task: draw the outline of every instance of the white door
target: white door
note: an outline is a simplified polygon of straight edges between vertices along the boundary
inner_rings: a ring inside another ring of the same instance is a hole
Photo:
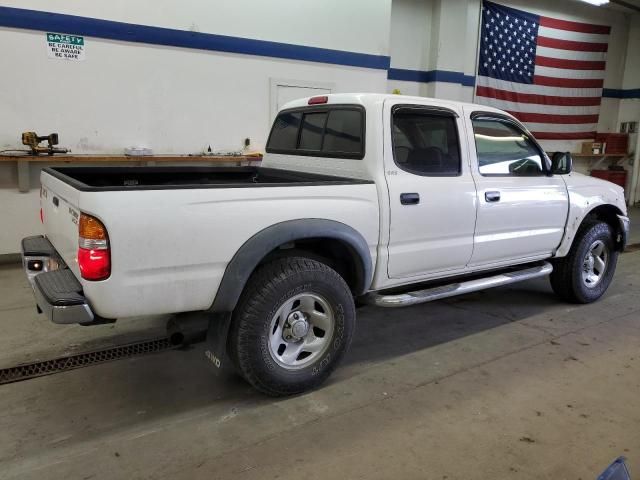
[[[271,119],[275,118],[278,111],[288,102],[302,98],[330,94],[335,86],[331,83],[319,82],[310,82],[293,80],[275,79],[270,79],[271,111]]]
[[[279,110],[287,103],[293,100],[313,96],[330,94],[332,90],[323,88],[304,87],[284,85],[277,85],[277,109]]]
[[[469,130],[475,138],[471,148],[475,150],[473,172],[477,184],[478,211],[473,254],[469,267],[496,263],[504,264],[550,256],[560,243],[563,236],[568,213],[568,194],[565,182],[561,176],[547,176],[544,155],[540,147],[520,125],[506,117],[493,114],[473,114],[471,109],[465,108]]]
[[[433,99],[423,106],[398,104],[397,100],[387,100],[384,107],[385,149],[384,157],[386,181],[388,185],[390,208],[390,234],[388,246],[388,273],[390,278],[421,277],[443,271],[464,269],[472,254],[474,229],[476,216],[476,191],[469,167],[467,142],[460,142],[464,129],[461,116],[463,112],[433,106]]]

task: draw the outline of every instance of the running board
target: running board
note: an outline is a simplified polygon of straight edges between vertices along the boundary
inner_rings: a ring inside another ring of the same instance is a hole
[[[518,282],[549,275],[553,269],[552,265],[545,261],[542,265],[483,278],[430,288],[398,294],[390,295],[384,295],[376,293],[371,293],[364,297],[364,301],[369,304],[381,307],[403,307],[423,303],[495,287],[502,286]]]

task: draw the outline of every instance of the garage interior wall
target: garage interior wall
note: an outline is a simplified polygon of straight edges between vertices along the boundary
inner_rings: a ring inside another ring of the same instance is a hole
[[[621,98],[619,101],[619,111],[618,118],[619,122],[640,121],[640,18],[636,14],[630,23],[627,46],[627,54],[622,77],[622,91],[626,93],[631,98]],[[638,133],[631,135],[630,142],[632,146],[636,145]]]
[[[39,132],[58,130],[62,142],[76,153],[122,153],[124,147],[138,145],[150,146],[155,153],[195,153],[211,145],[214,150],[239,150],[245,137],[254,138],[257,148],[262,148],[269,123],[270,78],[333,83],[339,91],[384,91],[386,87],[386,70],[361,68],[167,46],[108,40],[86,36],[86,60],[75,62],[47,58],[44,32],[1,28],[0,38],[5,45],[16,45],[3,55],[3,71],[0,101],[12,114],[0,117],[0,146],[17,145],[20,132],[29,128]],[[157,2],[153,0],[80,2],[63,0],[52,3],[45,0],[3,0],[0,5],[43,11],[73,15],[89,19],[102,19],[141,25],[314,47],[383,56],[388,56],[390,1],[330,0],[321,2],[282,0],[258,3],[254,0]]]
[[[86,60],[74,62],[47,58],[44,31],[0,27],[0,43],[15,46],[5,51],[0,79],[0,149],[20,147],[20,132],[30,130],[43,134],[59,132],[61,146],[70,148],[74,154],[123,153],[124,147],[143,146],[152,148],[154,153],[199,154],[211,146],[213,151],[239,151],[245,138],[250,138],[254,149],[262,150],[271,121],[270,90],[274,80],[289,80],[292,85],[328,85],[335,92],[382,92],[386,91],[391,0],[310,1],[274,0],[267,2],[244,0],[203,2],[196,0],[176,2],[150,0],[81,2],[61,0],[54,3],[44,0],[2,0],[0,6],[33,10],[142,25],[260,40],[286,44],[344,51],[382,57],[382,68],[368,68],[102,39],[85,35]],[[0,230],[0,254],[18,252],[20,238],[40,232],[38,188],[34,188],[28,193],[18,193],[15,163],[0,164],[0,223],[6,227]],[[38,168],[32,168],[32,185],[38,185]]]
[[[183,36],[204,34],[227,35],[236,43],[248,38],[261,41],[253,55],[92,37],[85,33],[86,60],[78,62],[50,59],[46,53],[45,30],[0,26],[0,40],[6,46],[0,83],[0,149],[20,147],[20,131],[32,130],[42,134],[59,132],[61,144],[77,154],[122,153],[125,147],[147,146],[157,153],[189,154],[202,152],[210,146],[215,151],[238,151],[247,136],[256,150],[263,148],[275,107],[274,86],[281,84],[303,89],[313,87],[338,92],[389,92],[397,88],[404,94],[473,101],[481,0],[352,0],[348,1],[274,0],[267,2],[248,0],[202,2],[195,0],[179,2],[143,0],[132,3],[121,0],[88,2],[31,0],[0,0],[0,6],[79,17],[80,23],[97,19],[132,24],[132,31],[147,26],[181,31]],[[605,88],[618,93],[603,99],[598,131],[616,132],[620,122],[640,119],[640,99],[623,96],[640,88],[640,17],[627,12],[593,7],[577,1],[512,0],[499,3],[558,18],[612,25],[606,69]],[[0,230],[0,254],[18,252],[21,237],[39,232],[37,187],[26,193],[18,193],[15,163],[0,164],[0,220],[6,227]],[[580,150],[575,142],[544,142],[548,150]],[[278,42],[279,51],[293,52],[294,59],[268,57],[272,44],[263,42]],[[37,185],[38,169],[32,168],[32,185]],[[309,52],[304,47],[327,50]]]

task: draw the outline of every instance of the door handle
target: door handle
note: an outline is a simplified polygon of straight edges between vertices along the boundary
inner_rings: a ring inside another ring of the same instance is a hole
[[[420,201],[420,197],[418,193],[402,193],[400,196],[400,200],[402,205],[414,205],[419,204]]]
[[[485,198],[486,202],[496,202],[500,201],[501,196],[499,191],[487,191],[489,192],[485,192]]]

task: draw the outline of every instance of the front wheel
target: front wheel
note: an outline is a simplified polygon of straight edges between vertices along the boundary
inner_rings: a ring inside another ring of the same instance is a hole
[[[272,396],[280,396],[300,393],[320,385],[336,367],[349,347],[355,326],[355,309],[352,294],[344,279],[335,271],[323,263],[303,257],[280,258],[261,266],[250,279],[234,313],[229,338],[229,349],[240,373],[257,390]]]
[[[618,253],[615,249],[611,227],[606,223],[598,221],[588,221],[580,227],[570,251],[567,257],[556,260],[554,264],[554,269],[550,278],[552,287],[556,294],[568,301],[575,303],[590,303],[600,298],[605,292],[611,283],[616,268]]]

